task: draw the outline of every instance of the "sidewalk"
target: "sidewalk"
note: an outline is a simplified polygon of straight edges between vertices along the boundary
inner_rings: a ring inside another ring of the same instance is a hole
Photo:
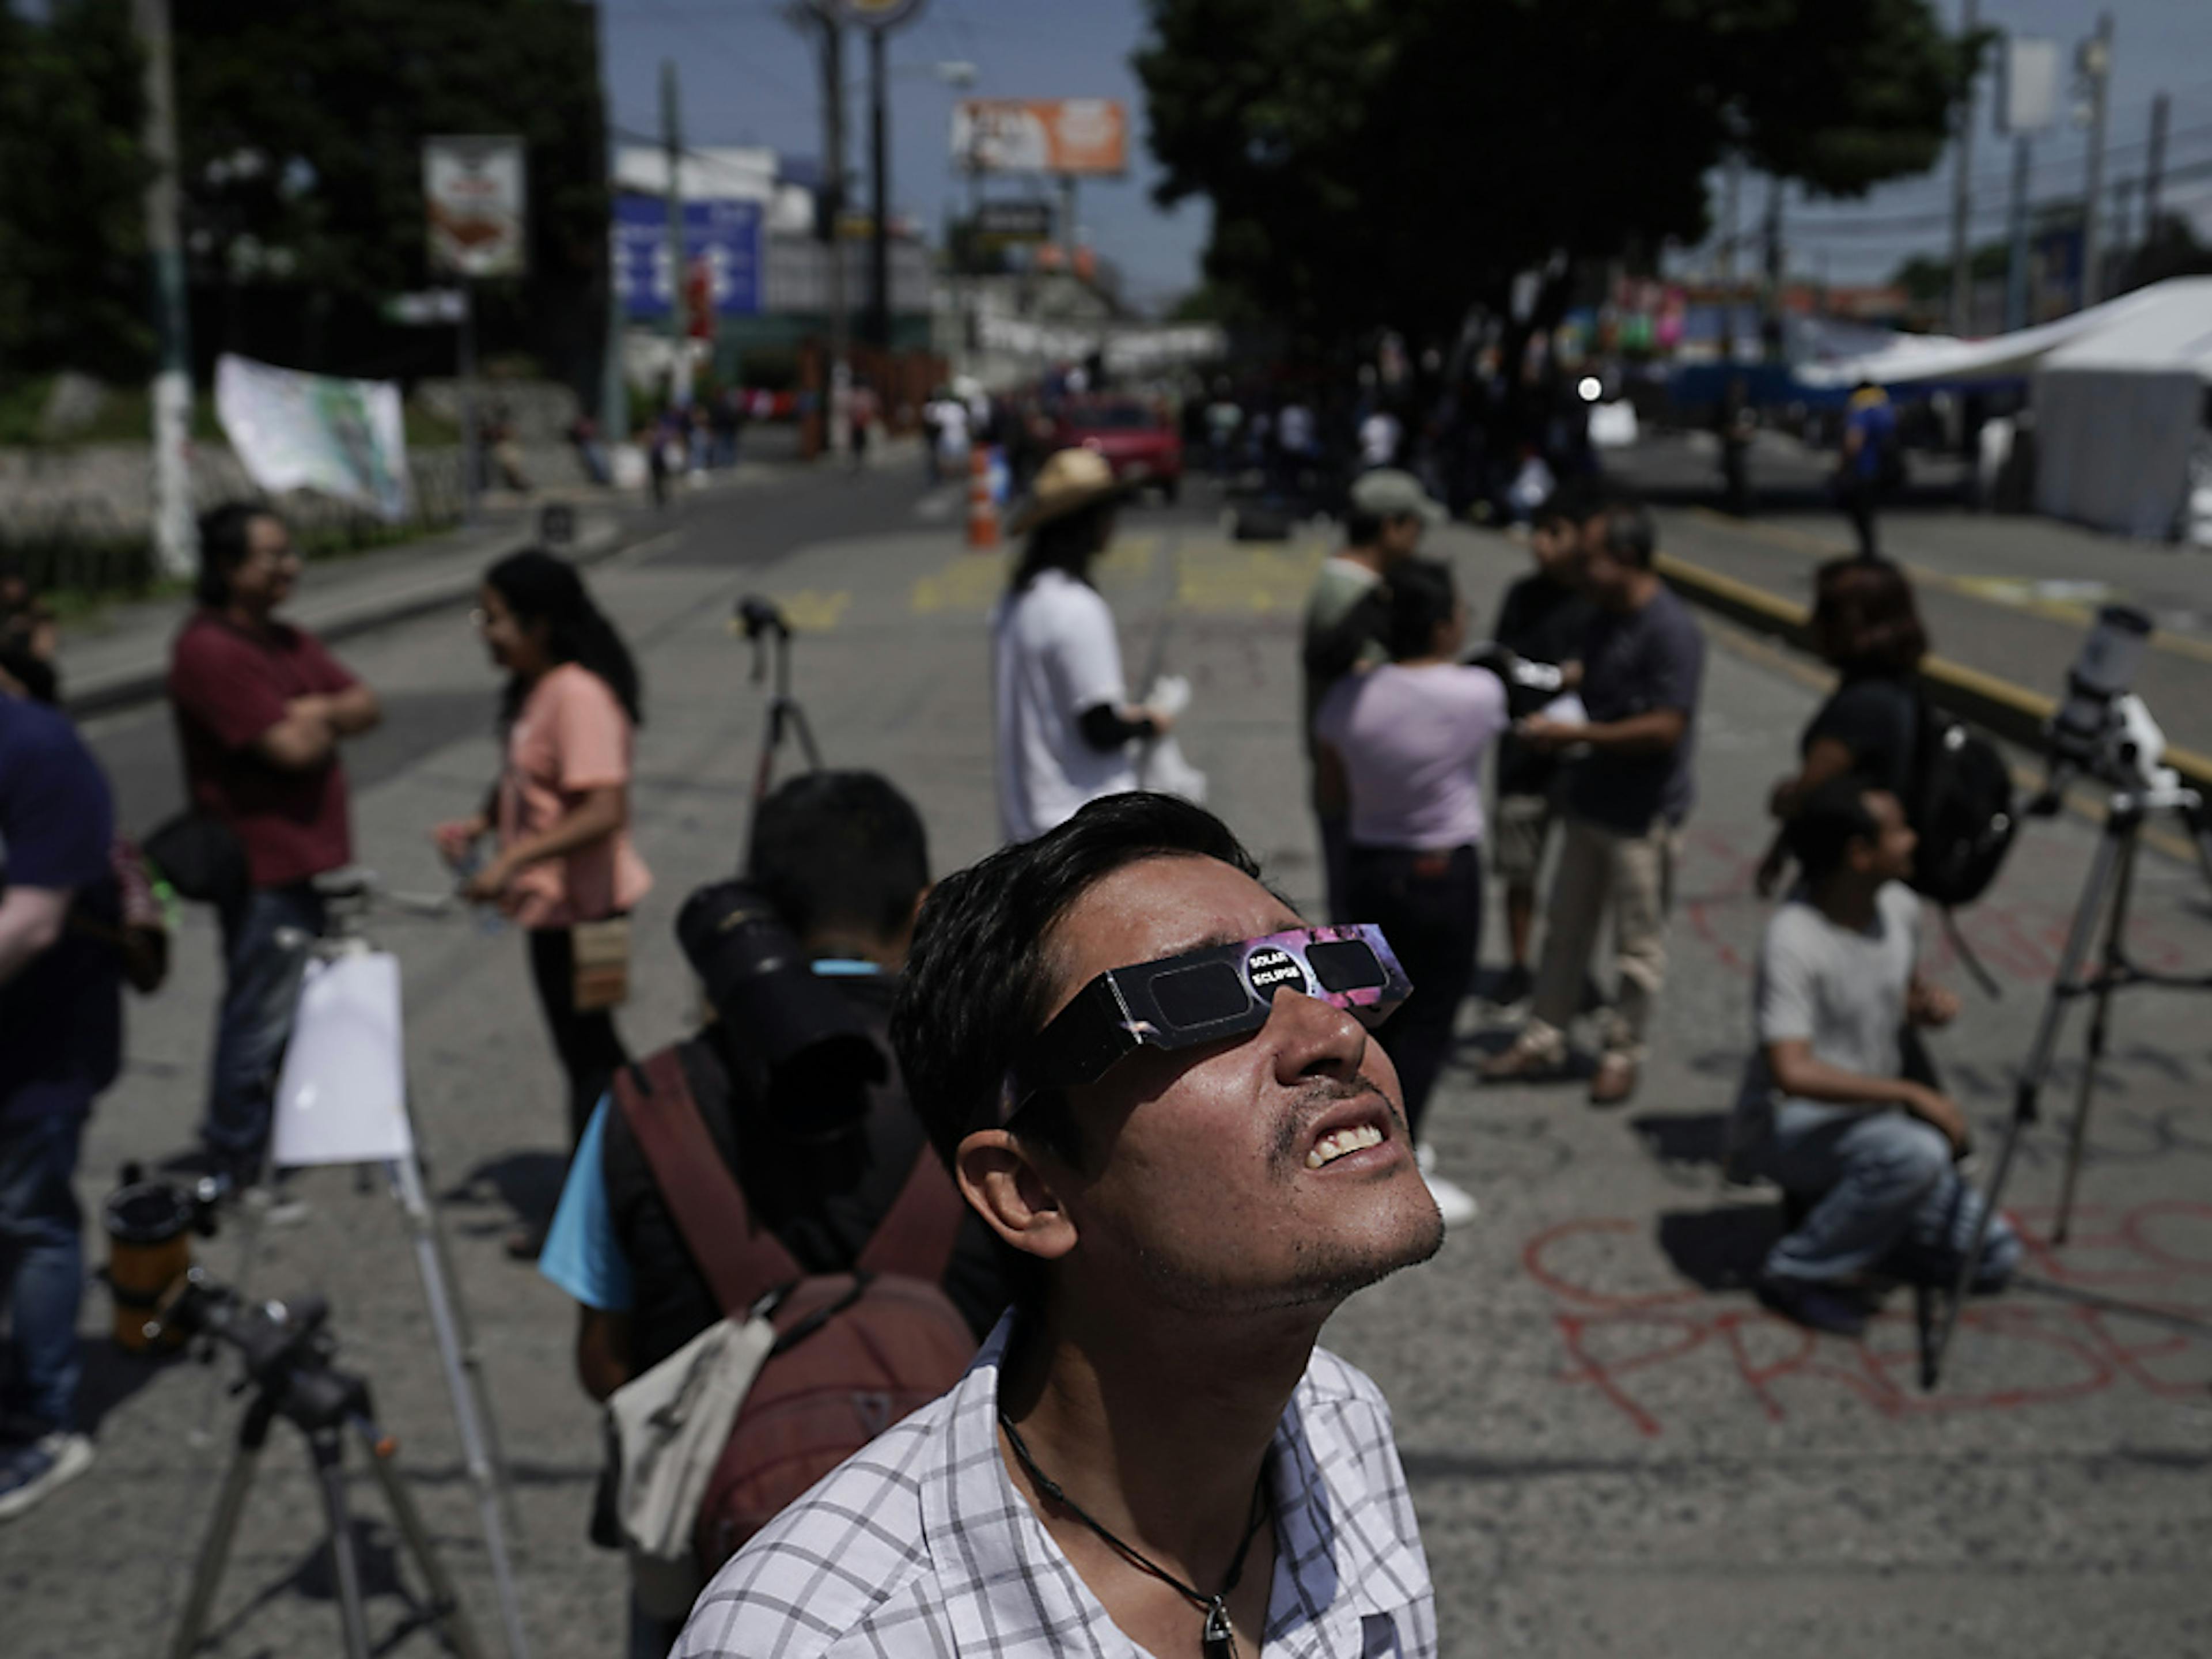
[[[566,550],[579,565],[590,566],[680,522],[687,502],[805,474],[807,464],[780,460],[743,463],[701,485],[672,484],[668,507],[658,510],[636,493],[593,487],[550,488],[526,499],[507,492],[489,492],[480,521],[391,548],[312,562],[288,616],[329,641],[453,605],[474,590],[487,563],[539,539],[540,513],[550,505],[568,506],[575,513],[574,538]],[[161,696],[171,641],[191,604],[185,597],[173,596],[109,606],[63,631],[60,664],[67,707],[80,720]]]

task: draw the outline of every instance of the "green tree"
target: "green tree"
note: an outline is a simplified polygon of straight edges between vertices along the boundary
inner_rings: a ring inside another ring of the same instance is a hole
[[[303,351],[324,359],[305,366],[374,369],[385,339],[373,319],[380,299],[428,283],[422,190],[421,141],[441,133],[514,133],[524,137],[528,155],[531,269],[526,279],[483,285],[488,348],[528,349],[577,376],[598,345],[608,210],[594,8],[564,0],[173,0],[181,157],[195,283],[246,288],[307,304]]]
[[[137,137],[141,112],[141,62],[130,33],[128,0],[52,0],[42,21],[27,17],[0,0],[0,380],[72,368],[118,380],[145,374],[151,362],[143,219],[143,172]]]
[[[1517,271],[1654,253],[1663,239],[1698,239],[1707,228],[1706,173],[1730,151],[1828,195],[1856,196],[1882,179],[1926,169],[1941,153],[1965,58],[1923,0],[1149,0],[1151,36],[1137,55],[1164,204],[1203,194],[1215,210],[1206,271],[1319,342],[1340,342],[1387,325],[1431,341],[1453,336],[1474,301],[1500,302]]]

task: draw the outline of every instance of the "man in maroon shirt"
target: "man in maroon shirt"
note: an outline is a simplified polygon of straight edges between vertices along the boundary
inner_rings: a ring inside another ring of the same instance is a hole
[[[228,828],[242,844],[250,873],[248,890],[219,907],[226,971],[202,1139],[218,1168],[240,1187],[253,1183],[265,1155],[275,1073],[289,1031],[303,958],[278,942],[282,928],[320,933],[325,913],[312,878],[351,861],[347,786],[337,746],[379,723],[379,702],[312,635],[273,617],[295,586],[301,566],[283,520],[265,507],[236,502],[212,511],[202,520],[198,608],[175,640],[168,684],[191,802]]]

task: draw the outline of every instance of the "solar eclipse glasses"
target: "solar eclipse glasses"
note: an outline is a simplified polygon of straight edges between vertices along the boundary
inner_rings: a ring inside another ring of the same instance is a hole
[[[1286,988],[1346,1011],[1371,1027],[1403,1002],[1413,988],[1377,925],[1358,924],[1297,929],[1109,970],[1095,977],[1039,1033],[1011,1076],[1003,1097],[1002,1122],[1041,1092],[1093,1082],[1139,1047],[1176,1051],[1254,1032],[1267,1023],[1276,993]]]

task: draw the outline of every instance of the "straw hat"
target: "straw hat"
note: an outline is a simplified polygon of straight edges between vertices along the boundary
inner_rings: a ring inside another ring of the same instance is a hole
[[[1036,475],[1030,497],[1007,526],[1010,534],[1024,534],[1105,498],[1117,497],[1123,492],[1104,456],[1087,448],[1066,448],[1048,456]]]

